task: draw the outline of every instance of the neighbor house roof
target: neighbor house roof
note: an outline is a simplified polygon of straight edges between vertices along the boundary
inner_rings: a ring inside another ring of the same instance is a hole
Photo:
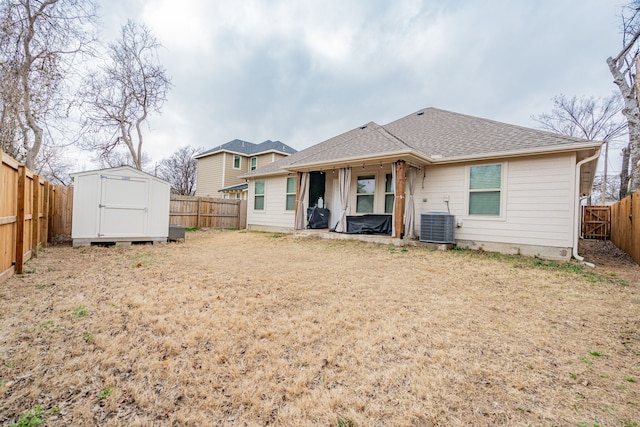
[[[476,160],[598,148],[602,143],[576,138],[475,117],[434,108],[425,108],[385,125],[379,125],[372,122],[349,131],[243,175],[244,178],[281,173],[285,171],[308,170],[315,168],[349,165],[355,166],[360,162],[390,159],[403,159],[424,164],[446,163],[472,160]]]
[[[229,192],[240,191],[248,189],[248,184],[246,183],[241,183],[243,184],[238,184],[230,186],[225,187],[219,190],[221,192]]]
[[[270,152],[277,152],[285,154],[292,154],[296,152],[296,150],[280,141],[267,140],[261,143],[257,144],[237,139],[235,139],[226,143],[197,155],[196,158],[201,158],[224,151],[247,156],[253,156]]]

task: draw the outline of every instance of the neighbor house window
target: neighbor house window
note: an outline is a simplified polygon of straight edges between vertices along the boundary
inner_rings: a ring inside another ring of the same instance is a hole
[[[264,210],[264,204],[265,184],[265,180],[256,180],[255,183],[254,210]]]
[[[250,170],[252,171],[256,169],[257,169],[257,157],[252,157],[250,160]]]
[[[502,165],[471,166],[469,170],[469,215],[475,215],[498,216],[501,214],[500,208],[501,200],[502,176]]]
[[[359,213],[373,213],[374,209],[375,175],[368,175],[366,176],[359,176],[357,179],[357,189],[356,212]]]
[[[296,177],[287,177],[286,186],[286,210],[295,210],[296,199],[296,184],[297,180]]]
[[[386,174],[385,179],[385,213],[393,213],[394,207],[394,192],[392,174]]]
[[[233,169],[240,169],[241,167],[241,157],[238,155],[234,155],[233,160]]]
[[[235,194],[236,198],[235,196],[236,199],[241,199],[241,193],[239,192]]]

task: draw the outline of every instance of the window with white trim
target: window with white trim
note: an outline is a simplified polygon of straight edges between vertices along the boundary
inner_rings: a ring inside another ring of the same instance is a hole
[[[234,155],[233,160],[233,169],[240,169],[241,167],[241,157],[238,155]]]
[[[358,176],[357,180],[356,211],[358,213],[374,213],[374,203],[375,181],[375,175],[367,175],[365,176]]]
[[[250,171],[257,169],[257,157],[252,157],[250,160]]]
[[[255,184],[254,191],[254,210],[264,210],[265,188],[265,180],[256,180],[254,186]]]
[[[296,184],[297,180],[296,177],[287,177],[286,186],[286,210],[290,211],[295,210],[296,200]]]
[[[493,165],[471,166],[469,169],[469,194],[468,215],[491,216],[501,216],[501,210],[502,172],[502,164],[491,164]]]
[[[394,185],[392,177],[392,174],[385,174],[385,213],[393,213],[394,207]]]

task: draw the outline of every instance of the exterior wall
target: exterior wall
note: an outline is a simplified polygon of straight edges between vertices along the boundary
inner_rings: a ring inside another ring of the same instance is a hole
[[[418,172],[415,195],[415,231],[419,235],[421,213],[450,211],[458,224],[454,236],[459,246],[555,259],[570,259],[574,240],[575,172],[576,159],[574,153],[512,159],[507,161],[430,166]],[[468,215],[468,205],[469,167],[477,165],[502,163],[501,215],[497,217]],[[294,229],[294,212],[285,212],[285,194],[286,176],[265,179],[265,211],[253,211],[254,186],[252,180],[249,185],[248,216],[249,229]],[[392,172],[387,164],[379,167],[352,168],[352,181],[350,190],[348,215],[356,215],[357,177],[364,175],[375,175],[376,187],[374,198],[374,213],[384,213],[384,199],[385,175]],[[331,227],[339,209],[334,191],[338,173],[327,172],[325,201],[331,212]],[[408,183],[405,192],[408,200]]]
[[[222,198],[222,194],[217,191],[224,187],[223,175],[224,171],[223,167],[226,153],[218,153],[216,154],[198,159],[196,183],[196,196]]]
[[[198,159],[196,191],[196,196],[219,198],[224,198],[224,193],[219,192],[220,189],[231,186],[244,183],[244,179],[239,178],[240,175],[247,173],[250,169],[250,159],[255,156],[247,156],[226,152],[222,152]],[[258,156],[258,168],[286,156],[278,153],[268,153]],[[240,169],[233,169],[233,160],[235,155],[240,155]]]
[[[230,153],[226,153],[226,156],[224,160],[225,169],[225,173],[223,181],[223,185],[217,189],[234,185],[241,184],[246,181],[237,177],[247,172],[248,158],[242,155]],[[233,169],[233,160],[236,155],[240,155],[240,169]]]
[[[149,204],[149,236],[167,237],[169,232],[170,212],[170,184],[155,179],[151,179],[151,186]]]
[[[420,229],[420,214],[430,212],[447,212],[447,198],[450,211],[454,215],[458,226],[455,230],[455,238],[459,245],[498,251],[550,258],[568,259],[571,255],[574,233],[575,173],[575,155],[556,155],[543,157],[514,159],[503,162],[502,213],[500,217],[481,217],[468,215],[468,164],[428,167],[424,179],[424,190],[419,176],[416,188],[416,234]]]
[[[278,230],[286,230],[290,231],[294,229],[295,215],[295,211],[290,211],[286,210],[286,185],[287,175],[281,175],[281,176],[265,178],[265,189],[264,210],[254,210],[255,184],[254,180],[249,180],[247,208],[247,228],[255,230],[265,229]],[[307,205],[308,201],[307,199],[304,204]]]

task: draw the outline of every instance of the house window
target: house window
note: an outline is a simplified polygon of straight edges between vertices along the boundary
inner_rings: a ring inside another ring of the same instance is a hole
[[[287,177],[286,186],[286,210],[295,210],[296,199],[296,185],[297,179],[294,177]]]
[[[241,157],[238,155],[234,155],[233,160],[233,169],[240,169],[241,167]]]
[[[265,180],[256,180],[255,183],[254,207],[255,210],[264,210],[264,204],[265,184]]]
[[[500,212],[502,179],[502,165],[471,166],[469,170],[469,215],[499,216]]]
[[[237,199],[241,199],[241,194],[242,193],[238,192],[235,194],[235,198]]]
[[[386,174],[385,179],[385,213],[393,213],[394,207],[394,185],[392,177],[392,174]]]
[[[225,192],[224,194],[223,192],[223,199],[227,199],[229,198],[229,194]]]
[[[357,189],[356,212],[359,213],[373,213],[374,209],[375,175],[368,175],[366,176],[359,176],[357,179]]]
[[[250,160],[250,171],[257,169],[257,157],[252,157]]]

